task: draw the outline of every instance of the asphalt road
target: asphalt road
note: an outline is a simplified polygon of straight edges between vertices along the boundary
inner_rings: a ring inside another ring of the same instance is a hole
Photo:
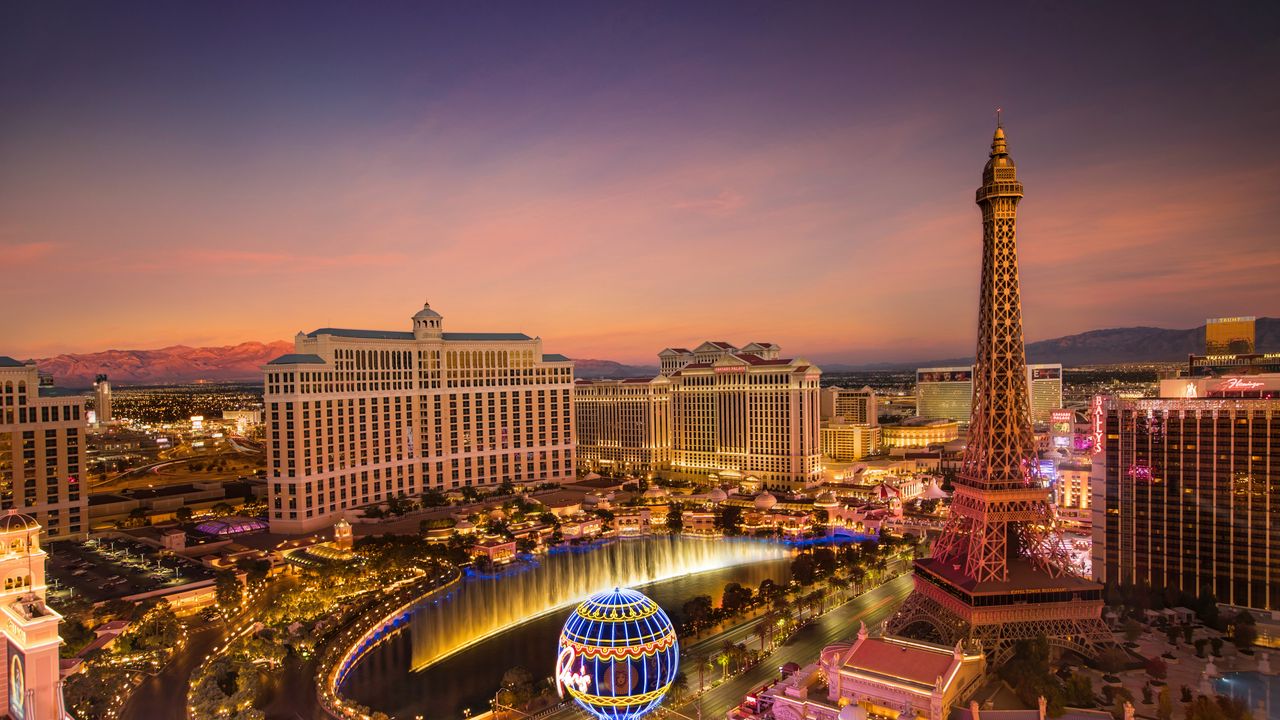
[[[728,711],[740,704],[747,693],[779,677],[779,669],[789,661],[804,666],[817,660],[819,652],[828,645],[853,638],[862,620],[872,630],[892,613],[910,593],[913,584],[909,572],[886,583],[833,610],[803,628],[751,669],[706,692],[696,700],[681,707],[678,712],[688,717],[706,720],[722,720]],[[689,647],[683,662],[691,662],[704,649],[712,653],[720,647],[725,639],[748,643],[748,647],[754,647],[759,641],[750,634],[754,623],[749,622]],[[563,720],[586,717],[586,713],[571,705],[549,716],[546,720]],[[691,692],[697,690],[698,676],[696,668],[685,668]],[[707,671],[708,684],[718,671]]]
[[[191,675],[215,645],[223,639],[226,630],[221,622],[205,625],[201,629],[190,632],[186,646],[156,675],[145,678],[125,704],[121,712],[121,720],[185,720],[187,697]]]
[[[126,702],[121,711],[121,720],[187,720],[187,697],[192,674],[215,648],[220,646],[228,639],[228,632],[247,628],[249,621],[274,601],[277,594],[274,590],[269,590],[250,600],[248,606],[230,627],[223,621],[203,623],[197,619],[189,629],[188,642],[159,673],[144,680]]]
[[[851,601],[821,617],[800,630],[785,643],[748,671],[708,691],[695,701],[682,707],[680,713],[696,718],[700,709],[703,720],[723,719],[730,709],[737,706],[748,692],[779,677],[779,668],[789,662],[804,666],[817,660],[820,651],[829,644],[850,639],[857,633],[860,621],[866,622],[869,628],[873,628],[888,617],[910,593],[912,585],[910,575],[903,575]],[[697,685],[696,672],[685,671],[691,685]]]

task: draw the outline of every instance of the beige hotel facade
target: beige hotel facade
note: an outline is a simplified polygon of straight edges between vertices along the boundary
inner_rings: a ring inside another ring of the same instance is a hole
[[[48,539],[83,537],[88,533],[88,491],[82,480],[82,460],[87,422],[83,397],[53,395],[48,388],[41,388],[39,373],[35,364],[0,355],[0,512],[16,511],[32,516],[39,523]]]
[[[659,353],[661,375],[651,379],[582,381],[577,383],[574,410],[577,420],[579,466],[584,470],[618,470],[639,475],[655,475],[698,480],[755,477],[768,489],[796,489],[816,484],[821,480],[819,368],[804,360],[780,358],[780,348],[772,343],[751,343],[741,348],[723,341],[706,341],[695,349],[669,348]]]
[[[265,424],[268,447],[269,509],[272,532],[307,533],[331,525],[348,510],[432,489],[441,491],[513,483],[561,482],[574,477],[573,411],[573,364],[566,356],[543,353],[541,339],[520,333],[444,333],[444,318],[428,305],[412,317],[411,331],[360,330],[324,328],[295,336],[295,352],[276,359],[264,367]]]

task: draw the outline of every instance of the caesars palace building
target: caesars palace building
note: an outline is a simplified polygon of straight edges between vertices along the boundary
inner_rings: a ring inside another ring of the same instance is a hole
[[[562,355],[542,353],[542,340],[519,333],[444,333],[442,316],[427,305],[412,317],[412,331],[389,331],[324,328],[295,336],[295,352],[274,359],[264,369],[271,530],[283,533],[307,533],[333,524],[348,509],[435,489],[443,491],[511,482],[560,482],[574,478],[572,362]]]

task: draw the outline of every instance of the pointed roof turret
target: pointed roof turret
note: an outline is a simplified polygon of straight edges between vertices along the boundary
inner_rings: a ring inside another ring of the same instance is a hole
[[[994,157],[998,155],[1008,155],[1006,135],[1002,125],[998,124],[994,132],[990,155]]]
[[[418,319],[439,318],[443,317],[439,313],[435,311],[430,307],[429,302],[424,302],[423,309],[417,312],[412,318],[416,320]]]

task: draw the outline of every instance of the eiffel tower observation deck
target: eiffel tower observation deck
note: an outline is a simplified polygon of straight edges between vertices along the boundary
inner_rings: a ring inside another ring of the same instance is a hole
[[[933,549],[932,556],[915,562],[913,593],[885,626],[889,633],[949,644],[963,641],[982,650],[994,664],[1006,660],[1017,640],[1045,636],[1051,644],[1092,658],[1113,639],[1102,621],[1102,586],[1075,573],[1057,527],[1046,484],[1040,477],[1029,418],[1016,239],[1016,212],[1024,191],[1008,149],[1004,128],[998,122],[976,200],[983,215],[983,249],[973,399],[969,436],[951,507],[951,515]]]

